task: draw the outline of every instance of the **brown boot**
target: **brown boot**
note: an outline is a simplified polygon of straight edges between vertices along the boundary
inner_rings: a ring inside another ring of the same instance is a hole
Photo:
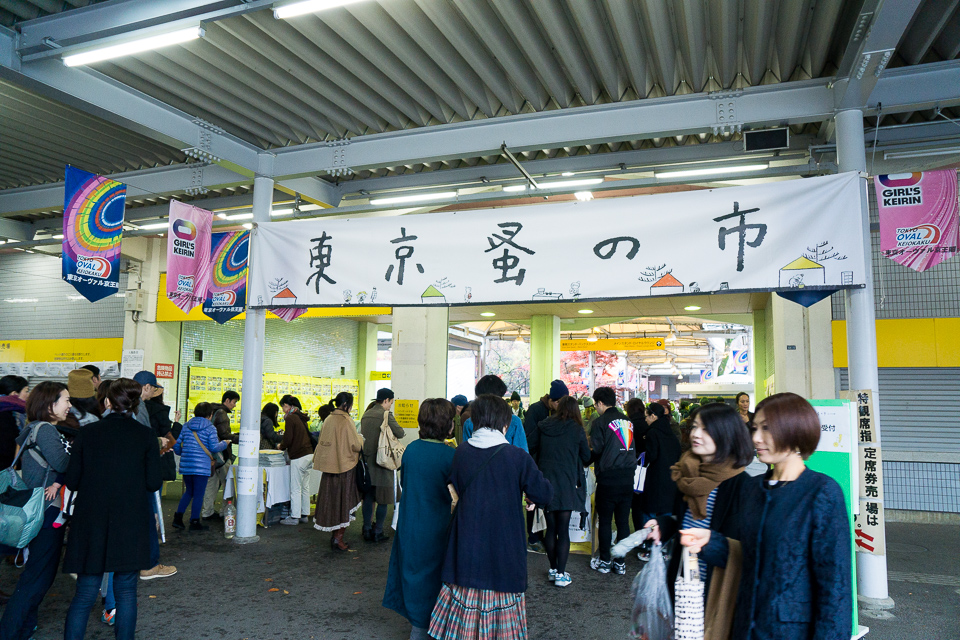
[[[346,551],[349,549],[348,545],[344,542],[343,537],[344,539],[345,530],[341,528],[336,531],[333,536],[332,541],[332,545],[334,549],[342,551]]]

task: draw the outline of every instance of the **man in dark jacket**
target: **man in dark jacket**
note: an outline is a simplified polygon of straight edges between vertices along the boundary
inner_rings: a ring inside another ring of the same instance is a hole
[[[386,415],[388,427],[395,437],[402,440],[405,434],[403,429],[390,412],[394,402],[394,392],[388,388],[378,389],[376,400],[362,415],[360,423],[360,432],[364,439],[363,454],[369,469],[372,488],[363,497],[363,505],[362,509],[363,521],[362,535],[365,541],[372,542],[383,542],[389,539],[383,532],[388,506],[397,503],[399,499],[398,491],[395,487],[395,472],[376,463],[381,429]],[[374,503],[376,503],[376,520],[374,521]]]
[[[598,414],[592,423],[590,441],[597,484],[595,502],[599,526],[599,557],[591,559],[591,567],[601,573],[609,573],[611,568],[611,518],[616,520],[618,541],[628,536],[630,532],[630,512],[633,495],[633,479],[637,464],[637,456],[634,441],[633,426],[629,419],[616,408],[616,395],[614,389],[607,387],[599,387],[593,395]],[[626,568],[623,559],[612,562],[612,567],[617,574],[625,574]]]
[[[233,434],[230,424],[230,415],[240,400],[240,394],[233,390],[226,390],[222,396],[222,403],[214,406],[212,421],[216,429],[218,439],[230,441],[234,443],[238,442],[239,434]],[[232,445],[223,451],[224,459],[228,462],[212,473],[205,489],[201,517],[207,519],[212,518],[215,514],[215,502],[218,490],[226,484],[227,465],[234,459]]]

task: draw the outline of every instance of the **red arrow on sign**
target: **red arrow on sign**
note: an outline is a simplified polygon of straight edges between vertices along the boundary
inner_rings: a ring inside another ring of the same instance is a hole
[[[874,537],[868,534],[861,530],[857,530],[855,533],[857,537],[864,538],[868,541],[872,542],[876,539]]]
[[[874,552],[874,547],[868,545],[859,539],[858,538],[855,542],[857,546],[862,548],[870,552]]]

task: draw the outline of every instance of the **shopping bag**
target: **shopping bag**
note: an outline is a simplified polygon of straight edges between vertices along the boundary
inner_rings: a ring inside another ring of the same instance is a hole
[[[697,555],[684,546],[681,559],[681,569],[678,574],[675,584],[675,640],[704,640],[704,584],[701,580]]]
[[[393,433],[388,424],[389,412],[385,411],[383,422],[381,426],[376,459],[376,464],[390,470],[396,470],[400,468],[404,447],[401,446],[399,440]]]
[[[535,511],[534,519],[532,525],[531,532],[534,533],[545,531],[547,527],[545,516],[543,509],[537,508]]]
[[[26,445],[21,448],[10,467],[0,472],[0,544],[21,549],[25,548],[38,533],[44,521],[45,499],[43,487],[29,489],[15,470],[15,466],[21,454],[27,449]]]
[[[630,638],[634,640],[675,640],[673,620],[673,612],[667,582],[667,569],[662,552],[662,545],[658,542],[653,545],[650,562],[637,574],[632,586],[631,595],[633,599],[632,622]]]
[[[644,460],[645,454],[641,454],[635,471],[634,480],[634,493],[642,493],[645,483],[647,468],[644,464]]]

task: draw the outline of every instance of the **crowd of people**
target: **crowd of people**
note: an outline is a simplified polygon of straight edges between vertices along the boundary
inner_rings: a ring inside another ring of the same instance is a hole
[[[420,438],[407,445],[398,471],[377,464],[381,433],[405,436],[391,411],[395,393],[381,388],[356,422],[352,417],[354,395],[344,391],[323,406],[312,423],[294,395],[262,407],[260,448],[279,449],[289,458],[290,512],[283,525],[312,524],[330,535],[330,548],[346,552],[345,532],[362,509],[362,539],[373,544],[389,541],[385,528],[391,504],[397,512],[383,605],[410,620],[412,639],[526,639],[527,553],[544,551],[550,564],[546,579],[559,588],[570,587],[570,522],[573,513],[595,513],[596,553],[589,566],[600,574],[625,575],[626,561],[612,554],[613,543],[642,528],[670,550],[667,582],[671,587],[679,569],[681,546],[696,552],[706,583],[707,618],[722,638],[849,638],[852,616],[849,524],[839,485],[803,464],[819,443],[819,419],[810,404],[792,393],[769,396],[751,414],[749,397],[737,396],[734,407],[722,402],[683,405],[677,413],[669,402],[626,401],[621,410],[615,390],[603,386],[578,402],[560,379],[525,410],[516,391],[509,397],[503,380],[490,374],[477,381],[473,402],[463,396],[423,401],[418,418]],[[117,638],[135,637],[138,581],[175,576],[177,568],[161,564],[157,527],[161,517],[159,492],[164,482],[182,476],[183,490],[171,526],[193,532],[206,530],[239,436],[230,429],[230,415],[240,399],[235,391],[224,392],[221,403],[199,403],[186,423],[162,401],[163,390],[151,372],[104,382],[94,366],[70,372],[67,383],[43,382],[31,389],[23,377],[0,378],[0,463],[18,468],[26,487],[45,491],[43,527],[24,550],[0,549],[4,555],[18,555],[26,562],[0,619],[0,640],[28,640],[37,628],[38,609],[59,568],[76,576],[77,587],[64,624],[64,638],[82,639],[99,594],[105,599],[101,620],[114,626]],[[311,514],[310,470],[321,472],[315,511]],[[744,473],[756,455],[767,471],[756,478]]]

